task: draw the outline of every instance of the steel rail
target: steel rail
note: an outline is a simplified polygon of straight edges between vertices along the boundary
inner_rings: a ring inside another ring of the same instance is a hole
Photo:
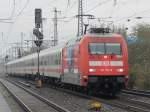
[[[58,90],[69,93],[70,94],[77,95],[75,96],[83,97],[89,99],[98,101],[102,103],[103,103],[116,107],[129,111],[140,112],[150,112],[149,110],[141,108],[142,107],[138,107],[127,104],[126,103],[115,100],[110,100],[110,102],[107,98],[107,100],[93,96],[88,95],[74,91],[68,90],[69,89],[65,89],[58,87],[57,86],[57,90]]]
[[[36,93],[32,92],[31,90],[27,89],[13,81],[11,81],[7,79],[4,80],[6,80],[17,86],[21,88],[30,94],[34,96],[47,104],[59,112],[70,112],[70,111],[62,107],[51,101],[50,101]]]
[[[27,112],[33,112],[28,106],[24,104],[22,100],[18,97],[10,90],[6,84],[4,84],[0,79],[0,82],[6,89],[13,97],[20,106]]]
[[[67,93],[72,94],[76,96],[82,97],[93,100],[99,101],[99,102],[107,104],[112,106],[117,107],[121,109],[127,110],[127,111],[142,112],[150,112],[149,110],[139,107],[131,105],[130,106],[127,102],[125,103],[120,101],[114,100],[108,100],[107,98],[107,100],[93,96],[87,95],[82,93],[76,92],[78,91],[73,91],[66,89],[58,87],[55,86],[56,89],[57,87],[57,90],[62,91]],[[55,88],[50,87],[53,89]]]
[[[150,93],[142,91],[139,91],[135,90],[137,91],[133,90],[122,90],[122,93],[129,94],[136,95],[144,97],[146,97],[150,98]]]
[[[21,81],[18,81],[19,83],[27,87],[31,87],[30,84],[25,83]]]

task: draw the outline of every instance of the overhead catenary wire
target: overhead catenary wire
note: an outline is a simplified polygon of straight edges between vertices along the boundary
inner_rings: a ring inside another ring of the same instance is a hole
[[[114,12],[114,10],[117,4],[117,0],[114,0],[113,3],[110,13],[110,16],[111,18]]]
[[[21,10],[17,15],[15,18],[16,19],[13,19],[14,24],[17,20],[17,19],[22,13],[27,6],[30,0],[27,0],[27,1],[24,6]],[[12,18],[14,16],[15,4],[15,0],[14,1],[14,7],[10,18]],[[10,28],[9,26],[8,34],[10,34],[11,30],[13,26],[13,24],[11,24]],[[8,36],[9,36],[10,35],[8,35]]]
[[[51,4],[45,4],[40,6],[43,7],[42,9],[49,7],[55,2],[58,0],[51,0],[50,3]],[[29,10],[25,12],[22,12],[22,16],[24,14],[29,13],[34,10]]]
[[[9,23],[9,24],[14,22],[8,21],[1,21],[0,19],[0,23]]]
[[[0,21],[1,23],[9,23],[10,24],[8,29],[8,31],[7,31],[8,33],[7,33],[8,34],[7,37],[3,40],[4,46],[6,45],[6,42],[5,41],[8,37],[9,36],[9,33],[12,26],[12,25],[13,22],[10,21],[4,21],[4,19],[2,21]],[[5,20],[12,20],[15,12],[15,8],[16,8],[16,1],[15,0],[13,0],[13,8],[9,17],[8,17],[8,19],[5,19]],[[11,23],[11,24],[10,23]]]
[[[77,0],[74,1],[70,0],[70,4],[69,2],[66,10],[68,11],[64,14],[65,16],[61,18],[57,18],[60,20],[58,21],[62,21],[66,23],[63,25],[67,25],[65,24],[70,22],[75,18],[73,17],[66,17],[69,16],[69,12],[73,9],[75,9],[72,7],[76,6],[73,4],[77,3]],[[103,4],[106,4],[107,2],[108,1],[108,2],[112,0],[100,0],[97,2],[101,2],[96,4],[95,3],[95,7],[94,4],[91,6],[94,6],[88,9],[87,10],[86,12],[90,12],[94,10]],[[112,17],[113,18],[117,19],[114,21],[122,21],[119,19],[123,19],[123,20],[128,18],[131,16],[127,17],[121,17],[123,18],[119,17]],[[49,0],[52,2],[50,3],[56,2],[56,0]],[[19,16],[27,12],[23,11],[22,12]],[[106,19],[110,19],[110,17],[106,17]],[[50,4],[44,4],[48,6],[48,5],[52,5]],[[111,16],[112,16],[113,10],[110,15]],[[15,18],[17,17],[13,15],[14,19]],[[141,17],[144,18],[150,18],[148,17]],[[135,16],[139,14],[137,12]],[[46,18],[49,19],[54,19],[52,18]],[[21,19],[25,19],[23,18],[18,18]],[[18,17],[19,12],[17,15]]]
[[[66,8],[64,12],[65,12],[64,17],[66,17],[67,13],[69,13],[77,3],[77,0],[73,2],[71,6],[71,3],[68,3]],[[69,6],[70,6],[70,7],[69,8]]]
[[[16,21],[18,17],[22,14],[24,10],[28,5],[30,1],[31,0],[27,0],[24,6],[21,10],[17,15],[15,18],[15,22]]]
[[[127,18],[137,18],[140,17],[140,18],[149,18],[150,17],[138,16],[139,14],[144,13],[150,11],[150,9],[147,9],[140,12],[137,12],[133,14],[131,16],[128,16],[128,17],[112,17],[112,15],[114,11],[114,8],[118,4],[118,2],[121,2],[121,1],[114,0],[114,4],[113,4],[114,6],[113,6],[113,9],[111,10],[110,15],[109,17],[100,17],[104,19],[105,18],[105,19],[112,19],[114,18],[118,20],[114,20],[114,22],[118,22],[127,19]],[[103,3],[101,2],[96,5],[97,5],[92,8],[86,11],[86,13],[91,11],[97,8],[99,6],[106,3],[109,2],[108,0],[105,1],[103,1]],[[136,4],[137,5],[137,3]],[[101,4],[102,3],[102,4]],[[118,19],[117,18],[118,18]]]
[[[17,15],[15,18],[13,18],[15,10],[15,0],[14,1],[14,5],[13,3],[14,7],[10,17],[13,21],[11,25],[10,23],[10,25],[7,32],[8,35],[7,36],[8,39],[10,35],[14,24],[17,20],[18,18],[22,13],[27,6],[30,0],[27,0],[24,6],[21,10]]]
[[[123,17],[113,22],[119,22],[129,18],[134,18],[138,15],[142,13],[149,12],[150,10],[150,9],[145,9],[147,10],[144,10],[135,14],[131,14],[133,15],[127,17]],[[140,16],[142,17],[140,18],[150,18],[148,17]]]
[[[13,0],[13,8],[9,18],[12,19],[14,15],[16,7],[16,2],[17,1]]]
[[[98,4],[91,8],[85,11],[85,13],[89,12],[104,4],[110,2],[112,0],[107,0],[103,1],[98,3]]]

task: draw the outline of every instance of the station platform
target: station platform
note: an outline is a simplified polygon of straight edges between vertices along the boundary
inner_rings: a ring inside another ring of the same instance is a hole
[[[0,94],[0,112],[12,112],[10,108],[9,107],[9,106],[5,100],[1,93]]]

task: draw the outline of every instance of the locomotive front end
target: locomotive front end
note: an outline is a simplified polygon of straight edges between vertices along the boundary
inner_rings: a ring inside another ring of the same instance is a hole
[[[96,92],[101,92],[106,94],[109,93],[115,94],[119,91],[126,86],[128,78],[128,59],[127,46],[125,41],[123,37],[119,35],[113,35],[109,36],[106,35],[102,36],[88,36],[87,39],[87,48],[88,46],[87,55],[87,62],[88,62],[86,66],[87,70],[87,83],[88,89],[92,90]]]

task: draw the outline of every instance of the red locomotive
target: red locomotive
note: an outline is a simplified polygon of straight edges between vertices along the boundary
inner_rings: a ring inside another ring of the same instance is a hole
[[[40,52],[40,72],[44,78],[50,81],[63,83],[72,85],[76,87],[85,88],[88,90],[96,92],[100,92],[108,94],[114,94],[124,87],[126,86],[128,79],[128,55],[127,46],[126,42],[122,36],[117,34],[90,32],[82,36],[83,37],[73,39],[69,41],[64,45],[60,47],[49,48]],[[7,72],[10,74],[15,74],[19,75],[32,77],[36,77],[37,67],[37,55],[36,53],[31,55],[14,60],[7,63]]]

